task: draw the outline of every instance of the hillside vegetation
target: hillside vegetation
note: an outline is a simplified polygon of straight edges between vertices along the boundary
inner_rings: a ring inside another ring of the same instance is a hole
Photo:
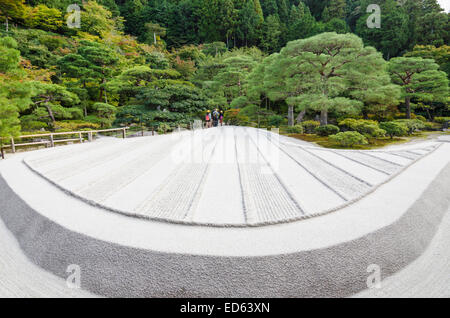
[[[449,18],[435,0],[376,1],[356,0],[167,0],[99,1],[49,0],[0,0],[0,18],[2,25],[0,32],[0,137],[8,137],[35,131],[68,131],[130,125],[168,131],[179,126],[187,126],[195,119],[203,119],[205,112],[216,108],[225,111],[225,120],[228,124],[267,127],[281,127],[284,132],[296,134],[316,134],[346,146],[350,143],[363,144],[378,138],[392,138],[413,133],[418,130],[439,130],[450,117],[448,82],[450,71]],[[375,2],[381,6],[382,28],[367,28],[366,21],[371,13],[366,13],[367,6]],[[66,9],[76,2],[81,7],[80,28],[67,25],[74,15]]]

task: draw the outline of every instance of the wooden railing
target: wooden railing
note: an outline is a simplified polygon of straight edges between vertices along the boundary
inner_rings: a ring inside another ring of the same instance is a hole
[[[130,127],[125,127],[121,128],[116,128],[100,130],[83,131],[65,132],[46,133],[44,134],[26,135],[15,137],[18,139],[37,138],[44,137],[48,137],[48,140],[35,141],[31,142],[21,143],[16,143],[13,137],[10,138],[8,144],[1,144],[1,158],[4,159],[4,148],[10,148],[12,153],[16,153],[16,148],[25,146],[44,145],[47,147],[54,147],[58,143],[70,142],[79,141],[80,143],[84,141],[83,135],[87,135],[87,139],[90,143],[93,139],[93,135],[97,133],[109,132],[120,131],[122,134],[122,138],[126,138],[126,132]],[[76,135],[76,138],[56,139],[55,140],[55,136],[63,136],[65,135]]]

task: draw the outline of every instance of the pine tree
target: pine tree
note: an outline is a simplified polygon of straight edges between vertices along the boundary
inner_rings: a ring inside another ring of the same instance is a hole
[[[355,35],[350,34],[323,33],[306,39],[289,42],[287,46],[281,50],[281,53],[272,55],[270,65],[265,69],[266,73],[264,79],[265,93],[272,101],[285,100],[289,107],[288,116],[288,121],[291,126],[294,121],[293,114],[295,109],[299,111],[309,109],[320,112],[321,124],[325,126],[328,122],[328,112],[332,110],[342,113],[357,113],[362,110],[364,103],[376,100],[380,103],[387,99],[384,95],[395,96],[395,88],[391,84],[384,69],[385,62],[379,53],[372,47],[364,47],[362,40]],[[380,82],[380,76],[384,76],[384,80]]]
[[[438,70],[440,66],[431,59],[423,59],[419,57],[398,57],[390,59],[388,71],[391,75],[392,81],[402,87],[403,97],[405,98],[406,116],[407,120],[411,118],[411,100],[414,99],[425,102],[431,102],[440,101],[445,102],[448,97],[448,79],[446,73]]]
[[[260,23],[263,23],[264,21],[264,17],[262,8],[260,2],[260,0],[253,0],[254,4],[254,9],[256,13],[259,18]]]
[[[328,20],[330,20],[334,18],[343,19],[345,18],[346,5],[346,1],[344,0],[330,0],[328,6],[326,7],[328,10]],[[323,15],[322,18],[323,20]]]
[[[404,8],[400,6],[393,0],[387,0],[381,7],[381,28],[367,28],[367,21],[369,14],[362,15],[357,23],[356,34],[363,38],[364,42],[375,47],[383,53],[384,56],[388,61],[391,57],[400,55],[407,49],[408,45],[407,41],[409,36],[408,21],[408,17]],[[370,0],[366,2],[370,4]]]

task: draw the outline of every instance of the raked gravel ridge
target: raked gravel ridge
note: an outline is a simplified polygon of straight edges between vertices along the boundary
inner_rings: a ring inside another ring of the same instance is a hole
[[[400,150],[353,151],[324,149],[303,144],[267,131],[240,127],[223,127],[216,129],[202,130],[155,137],[144,137],[127,140],[108,140],[101,143],[86,144],[70,149],[59,148],[52,151],[27,155],[23,162],[31,169],[65,191],[91,204],[116,212],[137,217],[179,223],[225,226],[256,226],[296,220],[327,213],[349,205],[365,196],[416,161],[434,151],[440,143],[430,143]]]
[[[430,141],[371,151],[331,150],[262,130],[238,127],[224,127],[192,132],[185,131],[163,136],[134,138],[125,140],[106,138],[95,142],[18,154],[0,163],[0,297],[93,297],[97,295],[125,297],[325,297],[449,297],[450,182],[449,143]],[[365,290],[368,264],[379,264],[382,270],[381,289]],[[69,264],[78,264],[82,270],[82,290],[69,289],[65,282]]]

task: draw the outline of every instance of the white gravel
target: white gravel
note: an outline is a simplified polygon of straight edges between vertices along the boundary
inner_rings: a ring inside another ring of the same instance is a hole
[[[394,149],[390,151],[348,151],[323,149],[292,141],[293,139],[251,128],[233,127],[218,128],[153,137],[144,137],[127,140],[107,140],[99,142],[98,148],[88,144],[73,146],[66,150],[49,150],[27,154],[24,160],[29,167],[65,190],[87,201],[121,213],[172,221],[222,225],[250,225],[281,222],[332,210],[362,197],[406,167],[435,149],[436,143]]]

